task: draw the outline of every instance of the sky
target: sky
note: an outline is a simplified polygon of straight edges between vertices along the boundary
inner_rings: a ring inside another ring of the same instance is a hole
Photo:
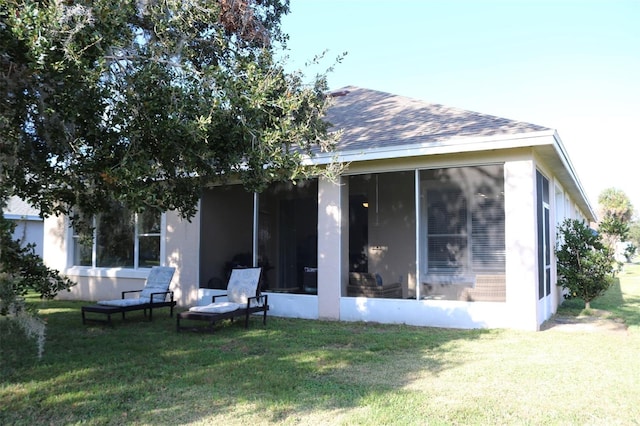
[[[300,69],[310,77],[336,64],[327,77],[331,91],[352,85],[545,126],[557,130],[586,194],[597,212],[597,198],[605,188],[623,190],[640,213],[640,155],[638,150],[640,119],[640,0],[440,0],[291,0],[291,12],[282,21],[283,31],[289,35],[287,69]],[[304,66],[315,56],[325,52],[319,67]],[[337,65],[334,60],[344,52],[346,56]]]

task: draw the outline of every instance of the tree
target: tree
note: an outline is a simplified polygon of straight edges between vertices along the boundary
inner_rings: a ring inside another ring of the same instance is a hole
[[[640,221],[636,220],[634,220],[630,223],[629,228],[629,239],[635,247],[640,247]]]
[[[285,48],[287,38],[280,28],[281,17],[289,11],[288,0],[109,0],[79,1],[33,0],[0,0],[0,203],[15,194],[29,202],[45,215],[67,214],[77,231],[89,232],[92,217],[117,202],[134,212],[175,210],[187,219],[195,215],[201,188],[231,178],[240,180],[248,190],[259,191],[272,181],[297,179],[321,171],[302,166],[305,155],[332,150],[336,139],[327,135],[329,124],[322,119],[328,105],[325,75],[320,75],[307,85],[301,72],[285,73],[284,64],[275,60],[276,50]],[[3,257],[9,246],[1,246],[0,272],[19,280],[24,272]],[[49,278],[32,288],[49,297],[61,288],[53,270]]]
[[[260,190],[273,181],[297,179],[319,171],[302,165],[304,157],[318,151],[331,151],[336,140],[326,134],[329,124],[322,119],[328,105],[325,76],[319,76],[309,85],[304,83],[302,72],[288,73],[274,58],[277,49],[286,47],[286,36],[280,31],[280,18],[289,11],[288,0],[197,0],[186,2],[175,0],[98,0],[91,2],[5,0],[0,3],[0,81],[0,140],[1,146],[0,199],[17,194],[45,214],[66,214],[80,230],[95,214],[109,209],[113,200],[127,206],[132,212],[176,210],[187,218],[195,214],[201,188],[232,177],[240,179],[249,191]]]
[[[626,241],[629,237],[630,228],[629,228],[634,212],[633,206],[630,200],[623,191],[615,188],[607,188],[599,196],[598,200],[600,208],[601,219],[598,225],[598,229],[603,235],[606,242],[613,251],[618,242]]]
[[[20,240],[14,240],[13,233],[16,224],[2,218],[0,222],[0,265],[3,265],[3,269],[0,273],[0,316],[11,316],[25,333],[29,337],[36,337],[39,358],[41,357],[44,349],[44,343],[45,329],[44,322],[37,317],[24,302],[24,296],[30,291],[36,291],[44,298],[51,298],[61,290],[68,289],[74,284],[69,280],[60,276],[59,272],[45,266],[39,256],[35,254],[34,244],[23,245]]]
[[[300,73],[286,73],[282,64],[273,60],[276,47],[285,47],[286,37],[280,30],[280,18],[289,11],[287,0],[197,0],[186,2],[175,0],[101,0],[92,2],[24,1],[12,0],[0,5],[0,35],[2,80],[0,113],[3,160],[3,184],[47,215],[81,210],[87,217],[106,209],[113,199],[136,211],[145,209],[176,210],[188,218],[195,213],[201,187],[236,175],[251,190],[260,190],[274,180],[295,179],[310,173],[300,162],[312,149],[331,150],[333,140],[327,136],[328,123],[321,120],[327,106],[326,81],[323,75],[307,86]]]
[[[612,284],[614,269],[614,260],[613,255],[609,248],[602,240],[601,236],[579,220],[568,219],[563,222],[558,231],[558,245],[556,249],[558,276],[558,284],[567,290],[567,297],[578,297],[584,300],[586,309],[590,309],[590,302],[605,292]]]

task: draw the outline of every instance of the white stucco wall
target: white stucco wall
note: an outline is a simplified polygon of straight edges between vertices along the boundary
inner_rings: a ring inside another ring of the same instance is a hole
[[[44,226],[43,258],[48,266],[60,271],[77,284],[68,292],[58,293],[58,299],[93,301],[120,298],[122,291],[142,289],[150,269],[110,268],[93,268],[72,265],[71,249],[72,241],[71,231],[64,218],[55,216],[45,219]],[[175,291],[174,298],[180,306],[188,306],[195,303],[198,298],[200,223],[200,217],[198,213],[190,222],[181,218],[176,212],[167,212],[165,218],[165,229],[162,236],[165,245],[161,251],[163,265],[177,267],[170,288]]]
[[[340,300],[341,310],[341,319],[347,321],[358,321],[403,324],[418,326],[426,326],[452,328],[510,328],[510,322],[508,316],[508,309],[506,303],[423,300],[383,299],[359,297],[345,297]]]
[[[180,217],[176,212],[166,212],[166,232],[164,236],[165,248],[165,264],[176,268],[172,284],[174,295],[179,306],[188,306],[195,305],[198,299],[199,280],[200,226],[201,217],[199,212],[189,221]]]
[[[12,219],[16,224],[13,234],[14,239],[21,241],[23,247],[29,244],[35,244],[34,250],[37,255],[41,257],[43,256],[43,247],[44,227],[42,219],[16,218],[18,219]],[[11,218],[5,216],[6,218],[11,219]]]
[[[506,299],[507,309],[505,313],[510,328],[533,330],[538,330],[537,308],[537,242],[535,165],[532,159],[505,162],[505,215],[506,269]]]
[[[347,256],[343,255],[343,250],[346,246],[344,240],[348,234],[346,215],[343,209],[348,209],[348,188],[346,182],[335,182],[325,179],[320,179],[318,185],[318,314],[318,318],[336,320],[340,319],[340,311],[341,283],[345,282],[347,273],[346,260]]]
[[[268,293],[269,315],[288,318],[292,318],[311,319],[316,320],[320,318],[319,307],[319,296],[298,294],[276,293]],[[335,320],[339,318],[329,317],[325,313],[323,319]]]
[[[58,216],[50,216],[43,220],[43,260],[46,265],[54,269],[64,272],[70,264],[68,261],[67,245],[68,231],[64,217]]]

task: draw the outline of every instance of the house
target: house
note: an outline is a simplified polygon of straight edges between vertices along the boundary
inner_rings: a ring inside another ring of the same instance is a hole
[[[13,196],[8,199],[7,205],[3,210],[3,214],[6,219],[14,221],[16,225],[13,234],[14,239],[21,241],[23,245],[34,244],[34,250],[37,255],[43,257],[43,219],[40,215],[38,210],[34,208],[28,203],[18,197]]]
[[[295,184],[279,183],[256,195],[245,192],[238,184],[203,189],[198,213],[189,223],[172,212],[159,216],[133,216],[117,208],[99,221],[93,242],[81,242],[65,224],[64,217],[45,220],[45,261],[79,283],[71,292],[59,295],[84,300],[104,299],[127,289],[139,288],[151,265],[164,264],[177,267],[173,285],[180,306],[202,303],[210,295],[220,293],[232,267],[258,265],[263,266],[263,291],[268,292],[272,315],[301,318],[375,322],[462,328],[510,328],[535,330],[555,312],[563,297],[557,285],[554,251],[556,228],[566,217],[593,221],[595,216],[557,132],[546,127],[448,107],[357,87],[346,87],[333,94],[334,102],[327,119],[343,132],[336,156],[349,167],[337,180],[313,179]],[[334,154],[319,154],[308,161],[327,165]]]

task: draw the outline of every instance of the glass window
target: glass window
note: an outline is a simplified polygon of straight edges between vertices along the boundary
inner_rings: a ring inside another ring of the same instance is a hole
[[[468,212],[467,199],[461,188],[451,184],[443,185],[432,188],[428,188],[426,197],[427,205],[427,230],[428,236],[427,240],[428,266],[429,271],[451,274],[468,269],[468,263],[470,259],[468,255]]]
[[[110,267],[145,268],[160,265],[161,219],[161,214],[157,212],[145,212],[137,214],[132,213],[122,205],[114,205],[109,212],[101,213],[93,219],[93,231],[88,236],[75,232],[73,237],[74,249],[73,264],[77,266]]]
[[[135,224],[134,215],[131,215],[124,207],[118,206],[114,206],[110,212],[101,214],[96,219],[96,267],[134,267],[134,244]]]
[[[505,296],[505,254],[504,169],[501,165],[424,170],[420,172],[421,221],[420,264],[422,298],[437,298],[447,300],[478,300],[503,301]]]
[[[539,299],[550,295],[551,291],[550,277],[551,265],[550,214],[550,208],[549,201],[550,197],[549,180],[537,170],[536,173],[537,202],[538,248],[538,274],[539,286],[538,291]]]
[[[142,212],[137,215],[137,237],[136,241],[138,245],[137,254],[138,252],[138,267],[143,268],[147,268],[160,265],[160,252],[161,230],[161,215],[154,212]]]

